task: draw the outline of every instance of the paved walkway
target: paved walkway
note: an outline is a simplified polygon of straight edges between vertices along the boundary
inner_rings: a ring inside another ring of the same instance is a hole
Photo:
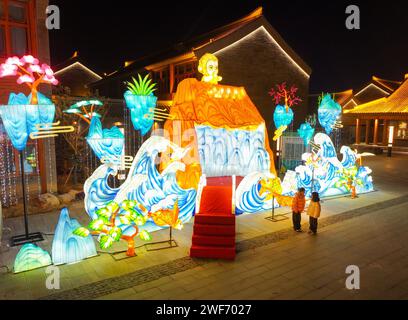
[[[305,233],[285,240],[239,253],[235,262],[212,262],[174,275],[162,277],[158,280],[139,285],[101,297],[103,299],[408,299],[408,221],[406,217],[408,203],[405,203],[321,228],[318,236],[312,236]],[[346,274],[345,270],[348,265],[357,265],[360,269],[361,281],[360,290],[349,291],[345,287]]]
[[[372,269],[377,270],[380,262],[373,250],[385,255],[390,252],[380,240],[386,235],[390,237],[386,243],[399,242],[391,237],[400,234],[406,225],[397,222],[406,220],[401,209],[407,208],[407,191],[408,156],[389,159],[384,157],[367,158],[366,163],[373,168],[375,185],[379,191],[364,195],[355,200],[344,197],[324,201],[320,235],[314,238],[304,234],[294,234],[290,229],[290,220],[274,223],[265,220],[269,212],[239,217],[237,228],[238,254],[235,262],[218,262],[190,259],[188,253],[191,241],[192,224],[187,224],[184,230],[175,234],[180,247],[167,250],[148,252],[142,247],[137,250],[138,257],[116,261],[107,253],[77,264],[61,266],[61,291],[54,292],[45,288],[45,271],[41,269],[15,275],[11,274],[0,275],[0,299],[26,299],[49,298],[53,299],[128,298],[136,299],[147,298],[218,298],[225,294],[224,298],[240,298],[246,295],[256,298],[284,298],[293,295],[297,298],[326,295],[335,298],[344,290],[345,265],[356,264],[362,268],[362,288],[356,297],[364,297],[364,262],[373,264]],[[36,230],[51,234],[58,219],[58,213],[34,216],[30,220]],[[0,255],[0,264],[11,266],[16,253],[14,249]],[[88,219],[79,206],[70,213],[84,222]],[[10,219],[5,222],[17,232],[21,226],[20,219]],[[167,230],[154,233],[155,241],[167,238]],[[50,252],[52,235],[39,245]],[[279,209],[276,213],[286,213],[288,208]],[[398,197],[400,205],[391,208]],[[124,245],[120,243],[114,250],[123,249]],[[355,251],[362,246],[361,255]],[[231,291],[223,291],[220,287],[229,288]],[[368,262],[364,260],[372,256],[373,260]],[[404,262],[404,256],[397,258]],[[364,259],[354,261],[353,257]],[[339,283],[335,288],[333,281]],[[384,211],[389,219],[384,218]],[[363,247],[364,242],[369,247]]]

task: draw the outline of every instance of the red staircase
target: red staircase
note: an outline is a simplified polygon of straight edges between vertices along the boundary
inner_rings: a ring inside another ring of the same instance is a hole
[[[192,246],[190,250],[190,256],[202,258],[227,259],[231,260],[235,258],[235,214],[232,213],[232,185],[207,185],[202,191],[200,207],[200,212],[195,214],[194,227],[192,241]]]

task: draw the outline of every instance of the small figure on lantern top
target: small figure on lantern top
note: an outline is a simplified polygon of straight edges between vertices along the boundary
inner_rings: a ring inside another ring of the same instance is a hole
[[[201,81],[214,84],[218,84],[222,79],[222,77],[218,75],[218,59],[214,54],[206,53],[201,57],[199,61],[198,70],[203,76],[201,80]]]

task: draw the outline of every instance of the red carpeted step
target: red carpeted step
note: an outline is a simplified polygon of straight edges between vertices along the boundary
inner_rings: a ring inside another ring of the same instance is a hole
[[[204,258],[221,259],[225,259],[232,260],[234,259],[236,254],[235,250],[235,246],[231,247],[225,247],[203,246],[199,246],[193,245],[190,250],[190,256],[193,257]]]
[[[198,213],[195,217],[195,223],[199,224],[218,225],[235,225],[235,215],[231,214],[219,213]]]
[[[230,186],[224,187],[226,186],[205,186],[202,192],[200,204],[200,213],[206,213],[221,212],[225,214],[232,214],[232,189]]]
[[[235,246],[235,237],[215,236],[214,236],[193,235],[192,240],[192,245],[195,246],[206,246],[225,247],[230,247]]]
[[[193,234],[198,235],[220,236],[234,236],[235,238],[235,225],[217,225],[203,224],[199,224],[195,223],[194,225]]]

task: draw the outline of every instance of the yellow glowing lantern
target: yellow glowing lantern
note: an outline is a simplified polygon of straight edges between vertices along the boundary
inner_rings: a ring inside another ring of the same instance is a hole
[[[215,55],[208,53],[207,53],[203,55],[199,61],[198,70],[201,74],[203,74],[201,81],[209,83],[218,84],[218,82],[222,80],[222,77],[218,76],[218,59]]]

